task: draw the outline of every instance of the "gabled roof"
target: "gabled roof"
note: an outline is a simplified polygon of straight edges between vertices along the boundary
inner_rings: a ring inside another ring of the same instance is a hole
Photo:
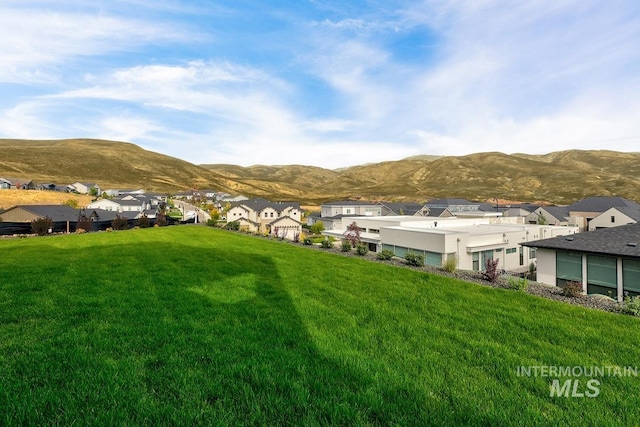
[[[431,200],[426,203],[427,206],[434,206],[439,207],[443,206],[446,207],[450,206],[469,205],[481,205],[477,202],[472,202],[465,199],[453,198],[443,198],[441,199],[435,199]]]
[[[424,204],[416,203],[407,203],[385,202],[379,202],[378,205],[384,206],[393,212],[397,214],[402,211],[404,215],[414,215],[423,208],[426,206]]]
[[[557,250],[630,257],[635,258],[640,258],[640,223],[607,228],[564,236],[547,239],[521,243],[523,246]]]
[[[300,205],[299,202],[272,202],[268,200],[261,198],[255,198],[241,201],[232,204],[232,206],[245,206],[257,212],[260,212],[267,208],[272,208],[278,212],[280,212],[290,207],[296,209],[300,209]]]
[[[542,206],[541,208],[543,209],[557,219],[564,219],[570,216],[570,212],[567,206]]]
[[[78,210],[66,205],[18,205],[5,211],[6,212],[15,209],[21,209],[41,217],[50,217],[54,222],[65,221],[77,221],[79,213],[79,210]]]
[[[638,222],[640,222],[640,209],[635,209],[627,207],[616,207],[615,209],[634,220]]]
[[[292,221],[297,224],[301,224],[302,223],[298,221],[293,218],[286,216],[282,216],[284,217],[280,217],[270,222],[269,221],[269,225],[273,225],[285,220],[288,221]]]
[[[378,204],[379,203],[366,202],[360,201],[345,200],[341,201],[337,201],[325,203],[322,204],[322,206],[377,206]]]
[[[606,196],[598,196],[594,197],[590,197],[574,203],[568,206],[569,211],[580,212],[603,212],[613,207],[628,207],[636,210],[640,210],[640,204],[630,200],[615,196],[616,197]]]

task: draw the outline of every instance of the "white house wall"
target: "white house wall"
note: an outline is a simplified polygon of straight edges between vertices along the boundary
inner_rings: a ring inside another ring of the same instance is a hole
[[[556,285],[556,250],[544,249],[541,248],[537,250],[537,277],[536,279],[538,282],[554,286]]]
[[[597,230],[595,229],[600,228],[605,228],[618,226],[636,223],[636,221],[631,218],[618,210],[614,208],[611,208],[590,221],[589,224],[589,231]]]

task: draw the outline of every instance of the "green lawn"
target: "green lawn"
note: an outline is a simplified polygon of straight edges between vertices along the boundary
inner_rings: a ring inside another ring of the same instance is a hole
[[[179,226],[166,228],[0,241],[0,425],[323,425],[330,424],[353,425],[513,425],[635,425],[640,419],[640,377],[600,377],[599,395],[593,398],[549,397],[551,378],[518,376],[517,366],[638,366],[639,319],[561,304],[518,292],[464,283],[425,273],[206,227]]]

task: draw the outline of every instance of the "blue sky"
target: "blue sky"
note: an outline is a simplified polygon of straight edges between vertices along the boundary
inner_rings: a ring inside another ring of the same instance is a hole
[[[567,149],[608,149],[640,152],[640,2],[633,0],[532,0],[506,1],[478,0],[349,0],[226,0],[222,1],[122,0],[0,0],[0,137],[34,139],[89,137],[132,142],[145,148],[195,163],[268,164],[303,164],[331,168],[396,159],[419,154],[460,155],[487,151],[543,153]]]

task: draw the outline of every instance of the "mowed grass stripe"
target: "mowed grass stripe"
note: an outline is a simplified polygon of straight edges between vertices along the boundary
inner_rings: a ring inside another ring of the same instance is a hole
[[[547,424],[551,422],[573,425],[634,424],[640,414],[636,399],[640,391],[640,378],[602,378],[598,398],[549,397],[550,378],[517,377],[517,367],[524,365],[636,366],[637,362],[638,319],[574,307],[516,292],[480,286],[420,272],[204,227],[179,227],[0,241],[0,424],[81,425],[206,425],[215,424],[310,425]]]

